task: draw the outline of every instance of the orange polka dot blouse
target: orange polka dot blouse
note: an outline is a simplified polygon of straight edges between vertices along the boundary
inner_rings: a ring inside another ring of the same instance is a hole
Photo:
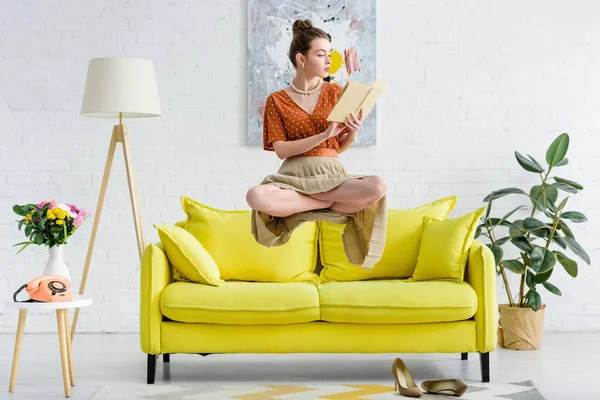
[[[280,140],[288,141],[301,139],[318,134],[326,130],[331,123],[326,119],[333,108],[343,89],[340,85],[323,82],[323,86],[313,113],[309,114],[293,101],[291,97],[283,90],[270,94],[266,101],[263,121],[263,149],[269,151],[274,151],[273,142]],[[300,156],[321,156],[338,157],[339,143],[337,137],[332,137],[304,153]]]

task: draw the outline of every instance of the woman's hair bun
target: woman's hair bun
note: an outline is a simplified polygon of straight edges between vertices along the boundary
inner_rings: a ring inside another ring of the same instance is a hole
[[[292,28],[293,32],[293,35],[295,35],[309,29],[313,28],[312,22],[309,20],[296,20],[293,24]]]

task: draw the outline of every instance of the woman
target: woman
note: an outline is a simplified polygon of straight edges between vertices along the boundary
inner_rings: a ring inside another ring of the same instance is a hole
[[[378,176],[348,175],[337,156],[352,144],[362,126],[362,109],[359,115],[350,114],[344,123],[329,123],[326,119],[343,90],[341,86],[323,81],[329,71],[331,46],[329,36],[322,30],[312,26],[311,22],[298,20],[293,23],[293,37],[288,56],[297,72],[290,86],[269,95],[265,104],[263,135],[263,148],[268,151],[274,151],[283,162],[278,172],[268,176],[258,185],[251,188],[246,195],[247,202],[253,210],[252,231],[257,241],[269,247],[284,244],[295,227],[308,220],[324,220],[347,225],[343,237],[347,258],[354,264],[370,269],[379,259],[383,250],[387,217],[385,202],[387,186],[385,180]]]

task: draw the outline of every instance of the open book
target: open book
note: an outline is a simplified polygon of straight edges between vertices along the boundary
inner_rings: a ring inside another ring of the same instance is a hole
[[[337,102],[326,120],[333,122],[344,122],[347,116],[353,113],[358,117],[360,109],[363,108],[363,121],[373,108],[381,94],[386,87],[386,83],[378,81],[369,86],[364,84],[349,81],[345,86]]]

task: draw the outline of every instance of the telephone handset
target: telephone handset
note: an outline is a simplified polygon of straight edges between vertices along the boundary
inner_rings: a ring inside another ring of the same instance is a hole
[[[29,281],[29,282],[18,289],[13,295],[13,300],[16,302],[58,302],[73,301],[73,295],[71,289],[71,282],[65,277],[58,275],[43,275]],[[17,300],[17,296],[17,294],[25,288],[31,299],[22,301]]]

